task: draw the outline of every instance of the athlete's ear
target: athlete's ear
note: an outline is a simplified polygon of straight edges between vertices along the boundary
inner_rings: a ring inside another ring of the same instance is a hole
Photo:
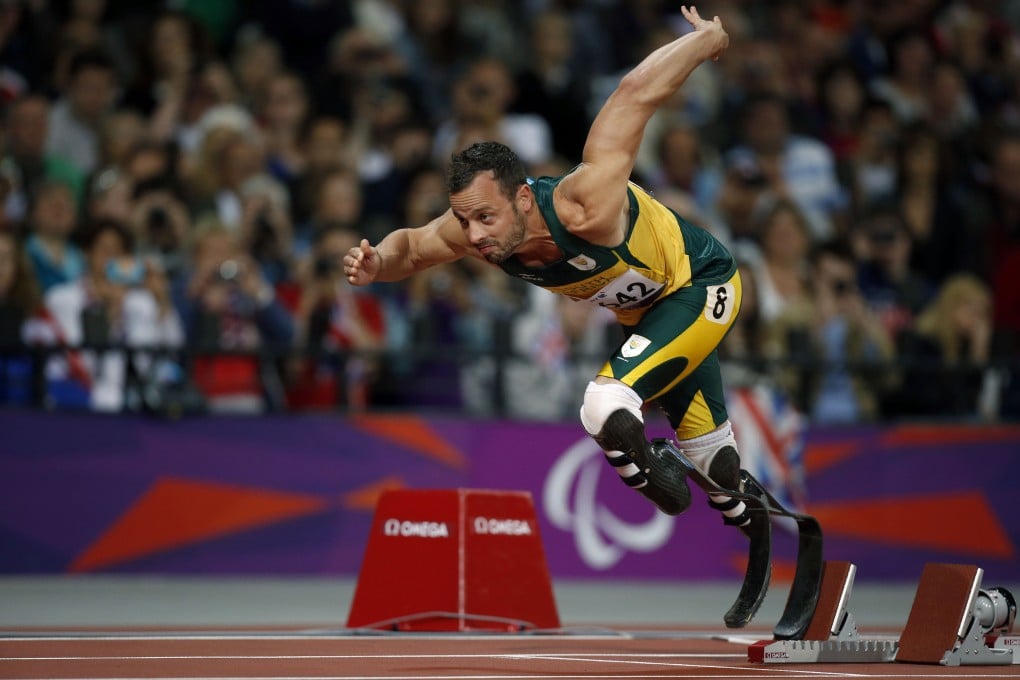
[[[525,212],[530,211],[533,205],[533,193],[531,187],[526,182],[518,188],[515,199],[519,212]]]

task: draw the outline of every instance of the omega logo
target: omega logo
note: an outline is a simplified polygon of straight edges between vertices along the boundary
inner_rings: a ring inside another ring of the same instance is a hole
[[[383,531],[386,536],[437,538],[449,538],[449,531],[445,522],[420,521],[403,521],[393,518],[385,520]]]
[[[479,516],[474,519],[474,530],[476,534],[503,535],[513,536],[532,535],[531,525],[525,520],[515,519],[498,519]]]

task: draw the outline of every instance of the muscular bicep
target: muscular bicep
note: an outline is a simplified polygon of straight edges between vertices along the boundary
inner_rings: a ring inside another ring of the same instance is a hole
[[[593,123],[583,151],[582,164],[561,183],[562,196],[567,204],[575,204],[583,219],[581,229],[589,239],[598,242],[607,238],[611,241],[619,222],[619,216],[627,210],[627,185],[632,172],[646,123],[654,108],[630,91],[626,79],[607,101]]]

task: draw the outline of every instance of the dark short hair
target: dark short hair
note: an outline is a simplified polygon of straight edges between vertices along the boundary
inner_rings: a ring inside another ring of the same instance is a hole
[[[68,72],[71,79],[74,79],[84,71],[91,69],[106,71],[116,80],[118,75],[114,61],[104,50],[97,48],[89,48],[77,52],[71,59]]]
[[[524,165],[515,153],[506,145],[491,141],[474,143],[462,151],[452,155],[447,180],[448,191],[452,194],[462,191],[470,184],[479,173],[489,171],[493,172],[503,194],[512,200],[518,188],[528,180]]]
[[[133,235],[127,226],[116,220],[104,218],[87,225],[82,235],[82,246],[86,252],[92,250],[101,235],[107,232],[114,232],[119,239],[125,254],[130,254],[136,249]]]

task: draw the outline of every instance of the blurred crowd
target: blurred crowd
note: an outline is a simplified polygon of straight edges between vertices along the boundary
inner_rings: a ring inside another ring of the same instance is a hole
[[[580,161],[588,124],[624,72],[655,48],[690,30],[670,0],[0,0],[0,401],[108,410],[165,407],[257,412],[269,409],[431,407],[539,418],[573,418],[585,383],[620,337],[604,311],[550,295],[470,259],[397,283],[354,289],[343,279],[339,258],[363,236],[375,242],[394,228],[420,225],[447,208],[444,172],[450,153],[480,139],[498,139],[514,148],[534,176],[563,174]],[[733,385],[774,384],[816,423],[842,423],[905,417],[1010,418],[1020,411],[1020,0],[719,0],[697,3],[702,16],[720,15],[732,44],[721,60],[704,64],[648,125],[633,180],[725,242],[739,259],[745,287],[745,310],[721,350]]]

